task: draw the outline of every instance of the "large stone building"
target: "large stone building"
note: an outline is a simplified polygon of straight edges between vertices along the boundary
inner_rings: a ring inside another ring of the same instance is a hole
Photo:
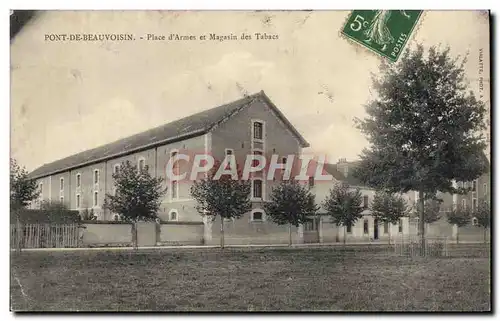
[[[116,220],[115,214],[103,208],[105,194],[113,193],[114,185],[112,174],[126,160],[140,167],[148,165],[148,169],[152,175],[165,178],[167,194],[162,202],[158,217],[164,221],[198,222],[205,221],[205,239],[207,243],[220,232],[218,228],[212,228],[212,222],[205,219],[197,212],[195,200],[190,197],[191,180],[177,181],[167,180],[166,167],[169,158],[179,153],[212,155],[216,159],[222,159],[228,154],[234,154],[237,162],[241,164],[247,155],[257,153],[267,156],[272,154],[285,155],[300,155],[302,148],[310,146],[265,94],[263,91],[222,106],[208,110],[126,138],[41,166],[29,174],[37,181],[41,191],[40,200],[62,201],[73,210],[93,209],[98,220]],[[266,200],[273,186],[279,180],[268,180],[257,177],[252,177],[252,194],[253,210],[239,219],[226,222],[226,242],[231,243],[249,243],[251,238],[256,237],[263,243],[269,242],[265,235],[272,235],[273,242],[289,239],[287,227],[283,227],[267,222],[261,203]],[[179,166],[182,173],[182,161]]]

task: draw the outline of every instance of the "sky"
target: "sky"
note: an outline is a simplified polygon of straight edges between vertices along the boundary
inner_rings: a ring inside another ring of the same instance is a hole
[[[312,146],[303,152],[327,155],[331,163],[341,158],[354,161],[368,142],[354,125],[354,118],[365,117],[364,106],[371,98],[371,75],[378,73],[381,58],[340,35],[340,31],[349,15],[348,11],[237,12],[219,11],[195,12],[152,11],[44,11],[27,24],[11,43],[11,156],[29,170],[50,162],[240,98],[245,93],[254,93],[263,90]],[[450,46],[452,55],[469,55],[466,71],[471,90],[478,93],[479,53],[482,48],[484,63],[484,84],[489,87],[489,31],[488,16],[478,11],[425,11],[407,46],[421,43],[425,46]],[[44,40],[46,35],[63,33],[131,33],[136,41],[110,42],[57,42]],[[238,36],[243,32],[253,35],[253,40],[213,41],[138,41],[139,36],[176,34],[185,35],[217,34]],[[255,32],[279,35],[275,40],[255,40]],[[489,96],[489,88],[484,93]]]

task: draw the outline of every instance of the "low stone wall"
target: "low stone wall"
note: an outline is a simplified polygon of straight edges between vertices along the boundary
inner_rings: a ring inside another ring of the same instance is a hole
[[[157,245],[204,245],[204,224],[201,222],[162,222],[157,229]]]
[[[129,246],[133,245],[132,224],[120,222],[100,222],[98,221],[94,223],[86,223],[82,224],[83,228],[82,230],[81,243],[83,247],[104,246]]]
[[[224,222],[224,242],[228,245],[249,245],[272,244],[289,244],[289,230],[288,225],[280,226],[269,221],[265,221],[259,222],[250,220],[249,214],[245,214],[242,218]],[[211,229],[211,238],[205,240],[205,243],[211,245],[220,245],[220,219],[217,219],[215,222],[211,223],[211,227],[206,227]],[[298,244],[303,242],[296,227],[292,227],[292,244]]]

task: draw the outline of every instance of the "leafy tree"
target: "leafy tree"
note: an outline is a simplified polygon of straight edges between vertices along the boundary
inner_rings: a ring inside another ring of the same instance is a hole
[[[464,226],[470,223],[471,217],[471,210],[469,207],[465,206],[458,206],[447,213],[447,219],[449,223],[457,226],[456,241],[458,245],[459,242],[459,228]]]
[[[477,210],[474,214],[477,220],[477,224],[482,227],[484,228],[484,232],[483,236],[484,238],[484,242],[486,242],[486,237],[487,229],[490,228],[491,224],[491,208],[489,202],[484,200],[481,200],[478,205],[478,209]]]
[[[441,205],[442,201],[437,199],[427,199],[426,201],[425,199],[424,210],[425,214],[424,218],[424,222],[428,224],[434,223],[440,219],[441,219],[440,208],[441,210]]]
[[[364,209],[362,206],[362,196],[359,189],[352,190],[348,184],[344,183],[339,183],[330,189],[329,193],[323,203],[323,206],[328,214],[332,217],[333,222],[338,226],[344,226],[344,245],[346,242],[346,233],[345,228],[348,226],[353,226],[358,219],[362,217],[362,213]]]
[[[481,175],[487,167],[483,152],[486,145],[484,137],[481,133],[485,127],[484,118],[486,110],[484,104],[476,99],[473,94],[467,87],[464,68],[466,60],[452,57],[449,48],[441,51],[432,46],[425,55],[423,47],[419,45],[415,50],[408,49],[398,64],[391,64],[384,62],[380,68],[380,77],[374,77],[373,82],[377,95],[366,106],[367,118],[357,121],[358,128],[367,136],[370,146],[362,152],[361,161],[354,175],[368,186],[393,192],[405,193],[409,191],[418,191],[419,195],[420,232],[423,251],[425,246],[424,231],[424,201],[434,196],[437,191],[453,193],[463,193],[467,190],[453,187],[452,181],[472,181]]]
[[[135,223],[139,221],[152,221],[157,218],[157,214],[166,191],[162,186],[163,178],[159,177],[152,177],[148,171],[148,165],[140,170],[128,161],[122,163],[118,171],[113,173],[112,177],[114,181],[116,189],[114,195],[106,193],[103,207],[110,210],[111,212],[119,214],[124,221],[134,222],[135,235],[136,247],[137,245],[137,228]]]
[[[226,174],[222,174],[218,180],[216,174],[221,162],[215,162],[213,168],[205,178],[195,181],[191,187],[191,195],[197,202],[196,210],[202,215],[210,217],[213,222],[220,216],[220,246],[224,249],[224,219],[240,218],[244,214],[252,209],[252,204],[250,200],[251,184],[250,180],[243,180],[241,171],[235,168],[236,176]]]
[[[38,198],[40,194],[40,191],[35,180],[29,179],[28,173],[24,167],[19,166],[16,160],[11,158],[10,161],[10,206],[13,211],[23,208],[29,205],[30,203]]]
[[[270,200],[264,204],[264,209],[268,217],[275,223],[279,225],[289,224],[289,247],[292,243],[292,236],[291,227],[293,226],[297,227],[307,221],[309,217],[315,215],[319,208],[319,206],[315,204],[315,196],[311,193],[309,189],[295,180],[287,180],[282,182],[272,189]]]
[[[378,220],[388,224],[394,224],[398,223],[401,218],[406,215],[408,207],[405,200],[401,196],[388,193],[384,191],[377,191],[375,194],[374,199],[371,205],[372,216]],[[390,229],[389,230],[389,245],[391,241]]]

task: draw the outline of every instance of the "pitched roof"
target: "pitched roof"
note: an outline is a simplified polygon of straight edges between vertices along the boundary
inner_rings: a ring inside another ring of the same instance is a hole
[[[350,186],[365,187],[365,185],[360,181],[352,175],[347,175],[347,177],[342,173],[339,171],[336,164],[331,164],[328,163],[324,164],[324,170],[334,177],[336,180],[344,182],[350,185]],[[352,165],[348,168],[352,169],[359,162],[351,162],[348,164]]]
[[[84,151],[48,164],[45,164],[31,172],[29,176],[34,179],[54,174],[90,164],[125,155],[156,146],[202,135],[210,131],[216,126],[230,117],[240,110],[248,106],[257,99],[261,98],[285,124],[301,143],[302,147],[310,146],[285,117],[270,100],[264,92],[261,91],[257,93],[224,105],[203,111],[132,136],[121,139],[96,148]]]

